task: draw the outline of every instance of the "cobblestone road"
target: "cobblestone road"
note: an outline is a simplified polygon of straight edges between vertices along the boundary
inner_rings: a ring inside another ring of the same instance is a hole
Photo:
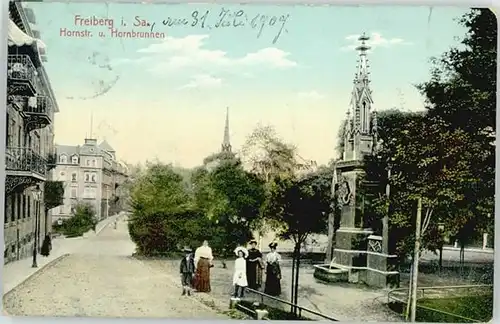
[[[127,226],[125,222],[120,222],[115,230],[112,225],[102,231],[98,236],[92,237],[73,254],[57,261],[43,269],[4,297],[4,308],[9,315],[36,316],[125,317],[203,318],[208,319],[223,319],[227,318],[193,298],[187,297],[181,298],[179,288],[166,278],[165,273],[131,257],[134,247],[127,234]]]

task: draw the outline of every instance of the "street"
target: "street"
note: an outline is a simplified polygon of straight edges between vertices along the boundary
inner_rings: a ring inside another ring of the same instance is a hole
[[[179,288],[172,283],[164,272],[153,269],[142,262],[131,257],[134,246],[129,237],[126,221],[119,221],[116,229],[111,225],[107,226],[99,235],[87,238],[84,243],[79,246],[74,253],[50,264],[4,297],[4,310],[11,316],[68,316],[91,317],[120,317],[124,318],[143,317],[222,319],[227,318],[192,298],[181,298]]]

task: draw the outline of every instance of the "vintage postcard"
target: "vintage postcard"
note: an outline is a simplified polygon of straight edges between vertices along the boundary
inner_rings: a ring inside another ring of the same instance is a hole
[[[7,40],[8,44],[5,140],[5,195],[4,222],[3,313],[9,316],[46,316],[146,318],[312,320],[342,321],[481,322],[492,319],[493,293],[497,38],[497,24],[494,11],[463,7],[189,4],[20,1],[9,3]]]

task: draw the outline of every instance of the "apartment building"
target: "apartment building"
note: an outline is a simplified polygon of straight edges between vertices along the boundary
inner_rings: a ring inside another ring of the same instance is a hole
[[[58,112],[57,102],[44,67],[47,58],[44,45],[39,39],[41,34],[35,29],[36,19],[32,10],[19,2],[9,2],[8,38],[7,91],[5,137],[5,162],[6,166],[4,220],[4,263],[25,258],[32,255],[35,238],[40,243],[45,235],[51,231],[51,214],[45,210],[44,200],[46,183],[51,180],[49,171],[54,165],[54,114]]]
[[[123,184],[127,177],[127,168],[124,163],[117,161],[114,149],[105,140],[99,144],[97,139],[85,139],[83,145],[72,146],[66,145],[56,145],[56,151],[57,157],[56,166],[52,172],[55,180],[63,182],[64,192],[63,205],[55,208],[52,212],[54,221],[63,220],[72,216],[78,203],[86,203],[92,206],[98,219],[101,220],[121,210],[119,202],[124,197],[120,197],[118,188]]]

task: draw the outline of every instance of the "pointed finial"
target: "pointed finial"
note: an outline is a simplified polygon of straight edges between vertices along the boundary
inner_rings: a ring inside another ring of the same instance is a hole
[[[371,38],[368,36],[363,32],[363,33],[358,39],[361,43],[357,48],[356,46],[356,50],[360,52],[360,55],[363,55],[367,53],[365,52],[372,48],[370,46],[366,45],[366,41],[367,41]]]
[[[230,136],[229,129],[229,109],[230,108],[226,107],[226,118],[224,132],[223,140],[222,145],[222,151],[225,152],[231,152]]]

